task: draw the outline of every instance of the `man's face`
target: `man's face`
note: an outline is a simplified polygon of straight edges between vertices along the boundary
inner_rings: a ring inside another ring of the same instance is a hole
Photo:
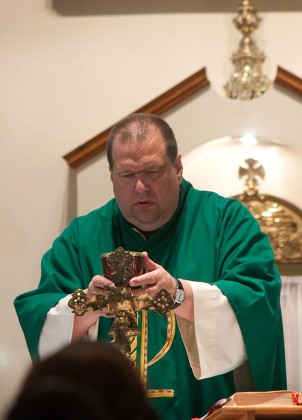
[[[152,126],[147,139],[141,143],[134,140],[125,144],[116,139],[113,144],[112,154],[113,160],[113,167],[111,171],[111,179],[113,183],[113,189],[119,208],[126,220],[142,231],[149,232],[159,228],[169,221],[177,208],[182,174],[182,166],[180,154],[173,164],[166,154],[166,147],[161,134],[156,128]]]

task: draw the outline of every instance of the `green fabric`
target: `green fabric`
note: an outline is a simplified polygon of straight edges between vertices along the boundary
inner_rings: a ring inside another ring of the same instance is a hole
[[[63,297],[78,288],[84,289],[95,274],[102,274],[100,255],[122,246],[125,250],[147,251],[151,259],[160,264],[175,277],[214,284],[226,295],[237,317],[244,339],[256,390],[263,391],[286,388],[284,348],[280,300],[281,279],[274,264],[274,257],[268,239],[261,231],[257,222],[238,200],[223,198],[215,193],[195,190],[189,182],[183,180],[179,206],[173,218],[146,241],[131,228],[120,213],[115,199],[87,215],[75,219],[54,242],[52,249],[45,254],[42,260],[42,274],[39,286],[36,290],[22,294],[15,301],[15,306],[32,358],[36,356],[39,337],[47,311]],[[201,417],[217,400],[235,393],[232,373],[198,381],[192,374],[178,328],[173,344],[166,356],[148,369],[148,383],[150,389],[166,388],[175,390],[175,398],[155,398],[150,400],[165,420],[188,420],[194,417]],[[165,343],[167,319],[151,311],[149,315],[149,361]],[[108,340],[108,333],[112,320],[100,318],[99,336]]]

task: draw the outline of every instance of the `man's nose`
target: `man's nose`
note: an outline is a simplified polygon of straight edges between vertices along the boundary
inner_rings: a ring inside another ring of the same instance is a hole
[[[136,181],[135,190],[138,192],[144,191],[148,189],[148,185],[146,181],[143,177],[137,177]]]

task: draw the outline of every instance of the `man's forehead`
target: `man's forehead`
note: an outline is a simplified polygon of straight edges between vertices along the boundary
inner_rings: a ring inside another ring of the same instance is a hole
[[[128,153],[134,150],[140,150],[143,154],[148,153],[148,151],[160,150],[165,153],[166,151],[166,144],[160,131],[155,129],[154,131],[150,132],[146,136],[142,137],[138,136],[127,136],[129,137],[118,136],[114,141],[112,146],[112,150],[113,154],[117,154],[121,151]]]
[[[148,141],[141,143],[137,144],[136,142],[132,142],[127,144],[122,143],[113,150],[113,158],[114,166],[118,169],[122,170],[123,169],[138,168],[145,169],[153,167],[159,167],[163,166],[167,164],[168,159],[165,146],[162,142],[149,142]]]
[[[161,130],[153,124],[149,122],[142,122],[138,123],[134,121],[121,129],[116,135],[114,142],[123,142],[128,143],[126,142],[133,141],[142,142],[151,138],[155,136],[162,137]]]
[[[162,166],[167,163],[167,148],[161,132],[157,127],[150,125],[150,130],[144,133],[146,136],[136,136],[135,132],[131,132],[133,136],[128,129],[128,136],[115,137],[112,147],[112,154],[113,166],[115,166],[116,170],[133,170],[134,167],[138,168],[138,165],[143,171],[148,167]]]

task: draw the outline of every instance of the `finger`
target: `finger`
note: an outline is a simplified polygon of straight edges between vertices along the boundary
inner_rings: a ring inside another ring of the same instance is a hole
[[[158,288],[156,284],[154,285],[149,286],[144,290],[152,297],[158,292]]]
[[[152,271],[159,267],[159,265],[155,263],[155,262],[151,260],[146,252],[144,252],[144,266],[147,271]]]
[[[150,273],[146,273],[136,277],[132,277],[134,278],[130,279],[129,284],[131,288],[140,286],[145,287],[149,285],[154,284],[155,282],[152,278]]]
[[[102,276],[98,275],[97,275],[93,277],[88,286],[87,293],[87,294],[90,298],[92,294],[101,292],[104,286],[106,285],[110,287],[112,287],[115,285],[111,281]]]
[[[91,281],[93,285],[93,286],[99,288],[105,286],[103,285],[113,286],[114,284],[113,282],[103,276],[99,275],[97,275],[93,277]]]
[[[106,312],[108,312],[107,308],[103,308],[105,309],[102,309],[98,311],[100,315],[101,316],[107,318],[114,318],[114,315],[108,315],[108,313]]]

